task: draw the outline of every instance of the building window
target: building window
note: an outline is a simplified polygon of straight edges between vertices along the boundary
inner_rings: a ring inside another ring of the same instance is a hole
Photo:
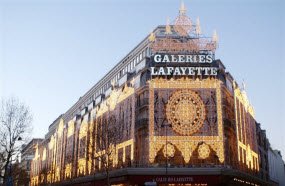
[[[135,66],[135,61],[133,61],[132,64],[132,68],[136,67]]]

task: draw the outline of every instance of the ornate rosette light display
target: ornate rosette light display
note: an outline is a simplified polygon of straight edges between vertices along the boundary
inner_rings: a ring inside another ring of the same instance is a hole
[[[209,157],[210,153],[210,149],[208,145],[204,143],[201,145],[200,145],[198,149],[199,159],[205,159]]]
[[[179,90],[175,92],[174,92],[170,98],[166,106],[166,116],[168,120],[172,125],[173,130],[181,135],[189,136],[198,131],[202,126],[205,119],[206,113],[205,107],[203,102],[199,95],[193,91],[189,90]]]
[[[163,151],[163,155],[166,157],[174,157],[175,152],[175,148],[174,145],[173,145],[169,143],[168,143],[164,146]]]

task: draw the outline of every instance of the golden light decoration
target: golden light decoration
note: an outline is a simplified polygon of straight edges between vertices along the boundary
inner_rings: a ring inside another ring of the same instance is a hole
[[[77,172],[78,174],[82,174],[85,175],[86,171],[86,159],[84,158],[80,158],[78,161],[78,167]]]
[[[253,167],[253,163],[252,152],[250,145],[248,143],[246,150],[246,163],[250,169],[251,168]]]
[[[245,143],[244,138],[245,133],[241,132],[240,134],[239,131],[247,130],[244,127],[242,123],[243,120],[249,116],[253,118],[254,120],[255,116],[254,109],[252,105],[250,103],[247,96],[245,91],[241,89],[235,84],[234,85],[235,106],[236,123],[238,142],[238,148],[243,150],[242,151],[238,150],[238,159],[241,164],[246,163],[247,167],[251,169],[255,169],[255,170],[259,171],[259,157],[258,153],[255,149],[254,146],[256,146],[256,142],[254,142],[252,149],[250,145]],[[237,106],[237,100],[242,106],[238,107]],[[244,108],[244,111],[242,111],[242,107]],[[245,159],[244,157],[244,153],[242,152],[245,152]],[[255,164],[252,163],[255,162]]]
[[[70,163],[66,165],[65,170],[65,178],[71,178],[71,176],[72,164]]]
[[[197,79],[192,79],[188,77],[183,78],[173,79],[168,80],[163,78],[154,78],[149,81],[149,104],[154,106],[149,107],[149,134],[150,138],[149,149],[149,155],[148,159],[150,163],[154,162],[158,151],[165,145],[165,141],[167,140],[173,144],[182,154],[184,158],[185,162],[189,162],[192,155],[192,152],[196,149],[199,142],[203,141],[208,144],[211,148],[217,155],[220,163],[223,163],[225,159],[224,152],[224,141],[222,109],[222,96],[221,87],[222,81],[215,78],[209,78],[203,79],[195,78]],[[170,89],[174,90],[187,89],[193,90],[194,89],[211,89],[215,90],[216,94],[217,119],[218,131],[218,136],[198,136],[200,135],[190,136],[177,135],[169,136],[155,136],[155,123],[154,119],[155,109],[154,105],[155,95],[155,91],[161,89]]]
[[[36,160],[40,157],[39,152],[38,144],[37,143],[35,147],[36,151],[35,149],[35,154],[33,160]]]
[[[210,153],[210,149],[208,145],[204,143],[203,144],[199,146],[198,151],[199,157],[197,158],[201,159],[205,159],[209,157]]]
[[[40,175],[41,181],[39,182],[43,183],[45,179],[45,174],[42,174]]]
[[[151,32],[148,38],[150,42],[154,42],[156,38],[154,32]]]
[[[172,34],[171,29],[170,23],[170,19],[168,17],[167,20],[166,27],[165,34]]]
[[[104,114],[105,113],[109,111],[113,111],[115,109],[116,105],[120,103],[121,102],[126,99],[133,94],[134,94],[134,88],[132,87],[127,86],[127,84],[124,85],[123,89],[115,89],[111,92],[109,97],[101,103],[99,109],[97,106],[97,111],[96,116],[97,118]]]
[[[167,143],[164,147],[163,149],[163,153],[165,157],[174,157],[175,153],[175,149],[174,145],[170,144],[171,143]]]
[[[61,137],[63,132],[64,124],[64,120],[62,119],[60,119],[60,122],[57,130],[58,136],[59,137]]]
[[[71,119],[68,123],[67,137],[67,138],[73,135],[74,133],[74,121],[72,120]]]
[[[35,176],[32,178],[32,182],[31,185],[38,185],[39,181],[39,176]]]
[[[179,11],[179,15],[175,20],[174,29],[179,35],[183,36],[187,36],[190,31],[191,31],[192,27],[192,23],[190,19],[186,14],[186,9],[183,2],[182,3]]]
[[[182,51],[195,52],[199,52],[199,50],[203,48],[206,50],[208,49],[205,47],[200,47],[198,42],[194,40],[183,41],[183,43],[181,40],[173,38],[161,38],[156,40],[150,44],[150,48],[151,48],[153,52],[162,52],[160,51],[175,53],[181,53]]]
[[[123,148],[124,150],[127,146],[131,146],[131,157],[130,157],[132,161],[134,158],[134,140],[132,139],[129,140],[125,141],[116,145],[114,152],[115,152],[114,157],[117,157],[113,159],[115,160],[114,161],[115,165],[118,165],[118,153],[119,149]],[[126,159],[125,153],[125,149],[123,152],[123,162],[125,162],[125,157]]]
[[[202,100],[198,94],[193,91],[189,90],[179,90],[175,92],[174,92],[170,98],[166,106],[166,115],[168,120],[172,125],[173,130],[178,133],[182,135],[186,135],[188,136],[198,131],[202,126],[205,119],[205,117],[206,113],[204,104]]]
[[[52,135],[50,139],[50,141],[48,145],[50,150],[53,149],[55,142],[54,135]]]
[[[50,171],[49,171],[47,175],[47,182],[50,183],[52,182],[52,175]]]
[[[186,14],[186,8],[182,2],[179,12],[179,14],[175,20],[174,19],[173,28],[170,24],[169,19],[165,26],[165,32],[164,37],[158,36],[157,38],[154,32],[151,32],[148,39],[150,43],[150,47],[153,53],[161,52],[165,52],[178,53],[176,54],[187,52],[192,52],[209,51],[214,52],[218,46],[218,36],[216,32],[214,32],[213,38],[201,36],[202,32],[201,31],[200,21],[197,17],[196,26]],[[176,34],[181,37],[171,37],[172,33],[171,31],[172,27]]]
[[[42,156],[42,161],[45,161],[46,159],[46,148],[44,148]]]
[[[87,135],[88,129],[88,123],[85,121],[84,121],[81,123],[79,135],[79,139],[81,139]]]
[[[60,167],[57,166],[56,168],[55,177],[55,181],[60,181]]]

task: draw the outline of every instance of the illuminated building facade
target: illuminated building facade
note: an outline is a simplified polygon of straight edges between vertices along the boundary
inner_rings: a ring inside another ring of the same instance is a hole
[[[68,110],[51,125],[55,129],[47,135],[44,141],[38,145],[32,165],[31,185],[44,185],[48,184],[61,185],[105,185],[108,177],[112,185],[199,185],[267,185],[266,179],[261,179],[260,172],[260,160],[254,115],[254,110],[247,97],[244,89],[238,85],[219,59],[215,59],[215,51],[218,45],[218,37],[215,31],[212,37],[205,37],[201,31],[199,18],[195,23],[186,15],[186,9],[182,3],[177,19],[172,24],[168,21],[166,25],[159,26],[123,59]]]

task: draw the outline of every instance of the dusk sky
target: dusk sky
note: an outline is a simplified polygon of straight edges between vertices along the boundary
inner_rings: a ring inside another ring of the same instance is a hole
[[[30,107],[34,117],[32,137],[43,137],[47,133],[48,127],[59,115],[65,112],[133,48],[142,40],[158,25],[164,25],[168,16],[172,22],[177,15],[181,1],[167,0],[115,0],[109,1],[81,0],[0,0],[0,98],[6,98],[12,96],[17,97]],[[285,154],[285,67],[284,63],[285,57],[285,18],[284,13],[285,3],[280,0],[235,0],[231,1],[223,0],[184,0],[188,15],[194,22],[199,16],[203,35],[211,36],[216,29],[219,37],[219,47],[216,54],[239,84],[245,81],[247,94],[251,103],[255,109],[256,119],[266,131],[267,135],[273,148],[281,150],[284,158]]]

